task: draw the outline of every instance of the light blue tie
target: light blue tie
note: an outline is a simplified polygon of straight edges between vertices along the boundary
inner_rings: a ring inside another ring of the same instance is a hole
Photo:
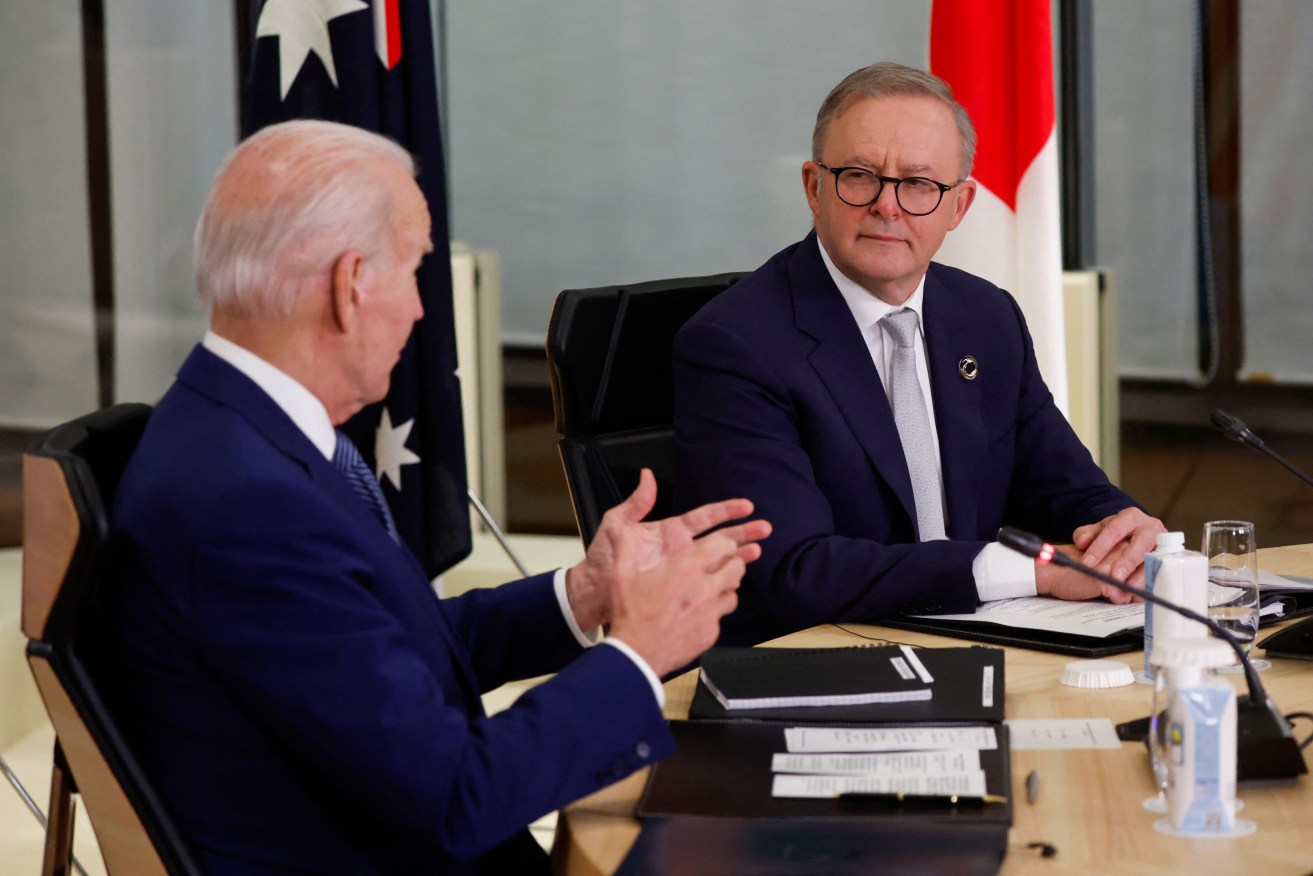
[[[920,542],[945,538],[942,495],[926,403],[916,372],[914,338],[918,330],[919,320],[915,310],[901,309],[884,316],[881,321],[895,343],[889,378],[891,403],[911,480]]]
[[[359,450],[343,432],[336,430],[337,439],[333,457],[333,464],[346,480],[356,494],[375,514],[383,524],[391,538],[400,545],[400,537],[376,477],[365,463]]]

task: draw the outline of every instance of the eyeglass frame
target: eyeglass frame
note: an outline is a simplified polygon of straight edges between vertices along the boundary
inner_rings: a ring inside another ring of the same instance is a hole
[[[836,196],[846,205],[861,208],[868,207],[878,200],[886,183],[893,183],[896,202],[902,211],[913,216],[925,216],[934,213],[942,203],[944,194],[962,184],[967,178],[961,178],[949,185],[928,177],[916,176],[901,178],[879,175],[864,167],[854,166],[831,167],[819,161],[813,161],[817,166],[833,174]],[[839,176],[845,170],[854,170],[868,174],[880,183],[873,198],[864,204],[854,204],[846,200],[839,191]],[[918,180],[930,183],[939,189],[939,198],[934,207],[927,211],[918,213],[907,208],[902,204],[898,193],[899,185],[908,180]]]

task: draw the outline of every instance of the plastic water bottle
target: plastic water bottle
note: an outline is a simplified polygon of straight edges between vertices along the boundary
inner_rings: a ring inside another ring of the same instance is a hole
[[[1215,639],[1157,639],[1155,659],[1165,688],[1166,708],[1160,719],[1166,721],[1163,756],[1167,773],[1167,821],[1177,834],[1231,834],[1236,832],[1236,802],[1237,710],[1235,688],[1215,673],[1217,668],[1231,664],[1232,652],[1226,643]]]
[[[1208,613],[1208,560],[1202,553],[1186,549],[1182,531],[1157,534],[1155,550],[1144,556],[1145,591],[1203,616]],[[1188,619],[1165,607],[1146,602],[1144,633],[1144,679],[1151,682],[1154,678],[1153,648],[1156,639],[1179,638],[1206,638],[1209,630],[1203,624]]]

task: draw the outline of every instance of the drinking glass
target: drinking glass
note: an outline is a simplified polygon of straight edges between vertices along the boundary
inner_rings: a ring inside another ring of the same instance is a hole
[[[1142,801],[1143,808],[1153,813],[1165,815],[1167,811],[1166,793],[1168,780],[1168,742],[1167,735],[1169,724],[1166,714],[1167,696],[1165,679],[1167,674],[1159,667],[1155,667],[1149,729],[1149,734],[1147,740],[1156,789],[1156,793]]]
[[[1245,521],[1220,520],[1204,523],[1201,551],[1209,561],[1208,616],[1234,635],[1247,656],[1257,635],[1260,606],[1256,544],[1253,523]],[[1268,669],[1271,664],[1265,660],[1251,660],[1256,669]],[[1242,671],[1238,659],[1230,671]]]

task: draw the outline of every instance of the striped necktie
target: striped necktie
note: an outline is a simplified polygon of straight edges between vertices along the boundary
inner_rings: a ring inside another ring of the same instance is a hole
[[[376,515],[394,541],[400,544],[400,538],[390,511],[385,500],[380,486],[373,473],[365,463],[359,450],[343,432],[336,430],[337,439],[332,462],[337,469],[343,476],[356,494]]]

